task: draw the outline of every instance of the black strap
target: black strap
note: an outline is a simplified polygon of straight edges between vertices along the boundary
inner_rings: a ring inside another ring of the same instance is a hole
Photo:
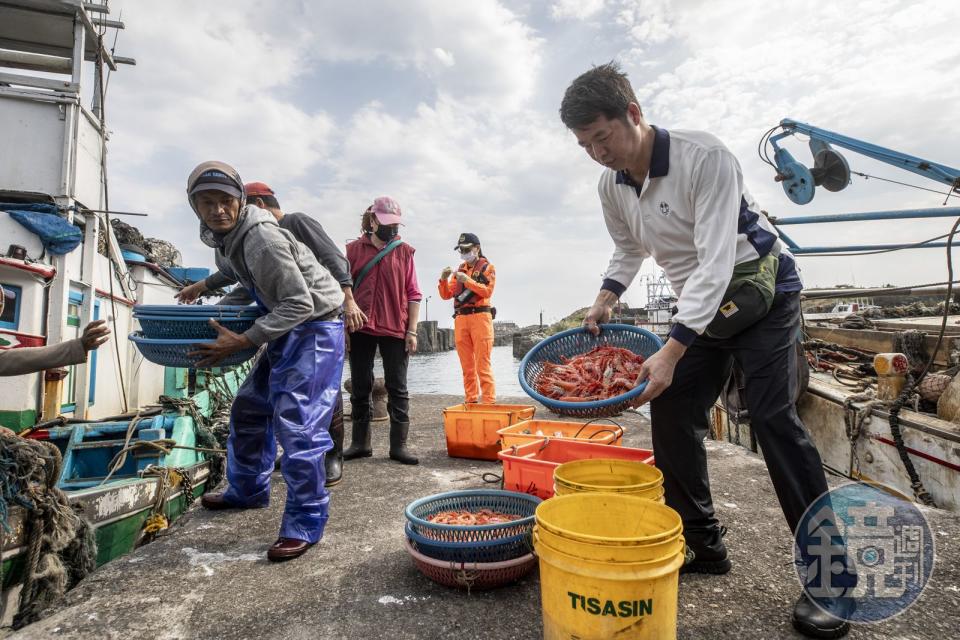
[[[485,306],[481,307],[462,307],[456,310],[455,315],[468,315],[478,313],[487,312],[491,312],[492,308],[489,306]]]
[[[377,255],[372,259],[363,267],[354,281],[353,287],[354,291],[358,290],[360,285],[372,269],[387,255],[403,243],[402,240],[397,239],[392,241],[379,251]]]
[[[455,310],[461,308],[461,303],[457,301],[457,298],[463,291],[469,289],[464,284],[457,282],[458,288],[453,297]],[[483,263],[479,271],[479,275],[483,275],[490,263],[485,258],[481,258]],[[472,279],[476,272],[474,271],[470,274]],[[489,310],[489,306],[484,309]]]

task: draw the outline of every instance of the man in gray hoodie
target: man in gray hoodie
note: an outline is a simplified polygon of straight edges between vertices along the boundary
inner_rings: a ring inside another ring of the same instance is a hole
[[[241,285],[221,300],[220,305],[252,299],[265,312],[246,333],[237,334],[212,321],[219,335],[215,342],[197,348],[198,366],[213,366],[232,353],[253,346],[266,345],[266,350],[239,390],[232,406],[227,462],[228,489],[221,494],[203,496],[202,503],[208,509],[265,507],[269,501],[269,485],[278,439],[284,449],[280,467],[289,490],[278,540],[270,548],[267,555],[272,562],[298,557],[321,538],[328,515],[329,492],[325,489],[324,457],[333,445],[328,430],[339,390],[343,364],[343,324],[339,316],[344,297],[339,284],[306,247],[278,225],[272,214],[245,202],[242,180],[235,170],[223,162],[204,162],[193,170],[186,184],[190,204],[200,219],[201,241],[215,249],[216,267]]]

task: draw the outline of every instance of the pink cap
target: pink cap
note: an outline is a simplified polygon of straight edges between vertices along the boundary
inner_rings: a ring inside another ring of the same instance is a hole
[[[384,196],[376,198],[373,204],[370,208],[375,215],[379,223],[384,225],[401,224],[401,210],[399,204],[390,197]]]

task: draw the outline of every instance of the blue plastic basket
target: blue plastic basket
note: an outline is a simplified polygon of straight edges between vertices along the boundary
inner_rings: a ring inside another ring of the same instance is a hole
[[[536,507],[542,501],[538,497],[522,493],[488,489],[449,492],[426,497],[413,502],[406,507],[405,513],[413,532],[430,541],[477,547],[488,545],[491,541],[502,542],[508,538],[531,535]],[[444,511],[459,510],[477,511],[484,508],[519,516],[518,520],[505,523],[482,525],[459,525],[439,524],[428,521],[427,517]]]
[[[151,362],[168,367],[191,368],[196,368],[196,358],[188,356],[189,352],[194,351],[199,345],[210,343],[214,340],[195,340],[153,339],[144,337],[139,331],[129,334],[129,339],[133,342],[144,357]],[[215,367],[222,367],[240,364],[253,357],[257,351],[257,347],[237,352],[218,363]]]
[[[252,305],[135,305],[133,310],[134,316],[147,315],[167,315],[178,316],[198,314],[207,317],[246,316],[258,316],[262,314],[261,310],[256,306]]]
[[[186,340],[213,339],[217,338],[217,331],[209,325],[209,317],[186,317],[154,315],[140,315],[135,317],[139,321],[144,337],[150,339],[181,339]],[[246,331],[254,324],[256,317],[222,317],[212,318],[228,329],[236,333],[242,333]]]
[[[405,526],[406,535],[418,551],[428,557],[439,560],[460,563],[482,563],[510,561],[532,552],[532,542],[530,534],[524,533],[482,542],[449,542],[428,538],[415,532],[411,522],[407,522]]]
[[[567,330],[549,337],[534,346],[522,360],[519,369],[519,382],[526,393],[555,413],[562,415],[591,418],[606,417],[618,414],[628,407],[632,401],[642,393],[646,386],[646,381],[626,393],[603,400],[582,402],[568,402],[556,400],[542,395],[534,389],[535,380],[546,363],[561,363],[563,358],[569,358],[586,353],[597,347],[606,345],[624,348],[648,358],[663,346],[662,340],[651,332],[631,325],[613,324],[602,324],[600,336],[595,336],[583,327]]]

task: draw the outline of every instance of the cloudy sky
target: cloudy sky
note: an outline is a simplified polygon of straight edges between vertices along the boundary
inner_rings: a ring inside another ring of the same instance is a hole
[[[618,59],[630,76],[648,120],[668,129],[705,129],[717,134],[739,157],[750,189],[772,215],[787,216],[941,206],[944,196],[857,177],[843,193],[818,192],[809,206],[792,206],[755,150],[760,136],[784,116],[957,167],[960,43],[955,32],[960,2],[882,0],[833,2],[721,0],[389,1],[226,0],[205,2],[110,0],[114,19],[120,10],[127,29],[120,33],[116,54],[137,58],[136,67],[122,67],[109,80],[111,208],[149,212],[142,231],[176,242],[191,266],[212,266],[212,252],[200,243],[183,188],[188,171],[200,161],[219,158],[236,166],[245,180],[270,182],[286,211],[304,210],[319,219],[335,240],[357,237],[361,212],[378,195],[391,195],[401,204],[407,223],[402,236],[417,249],[418,274],[431,317],[449,325],[451,305],[438,299],[435,288],[439,271],[457,262],[452,247],[460,231],[477,232],[499,275],[495,301],[502,320],[535,323],[540,309],[549,322],[593,301],[612,246],[603,225],[595,189],[601,168],[581,151],[556,114],[567,83],[594,64]],[[946,279],[942,249],[853,258],[800,258],[807,286],[909,284]],[[942,220],[791,227],[790,235],[801,244],[874,243],[923,239],[949,231],[950,221]],[[944,190],[937,184],[848,153],[853,170]],[[638,279],[624,297],[633,305],[643,304],[646,289]],[[805,143],[788,143],[797,159],[810,163]]]

